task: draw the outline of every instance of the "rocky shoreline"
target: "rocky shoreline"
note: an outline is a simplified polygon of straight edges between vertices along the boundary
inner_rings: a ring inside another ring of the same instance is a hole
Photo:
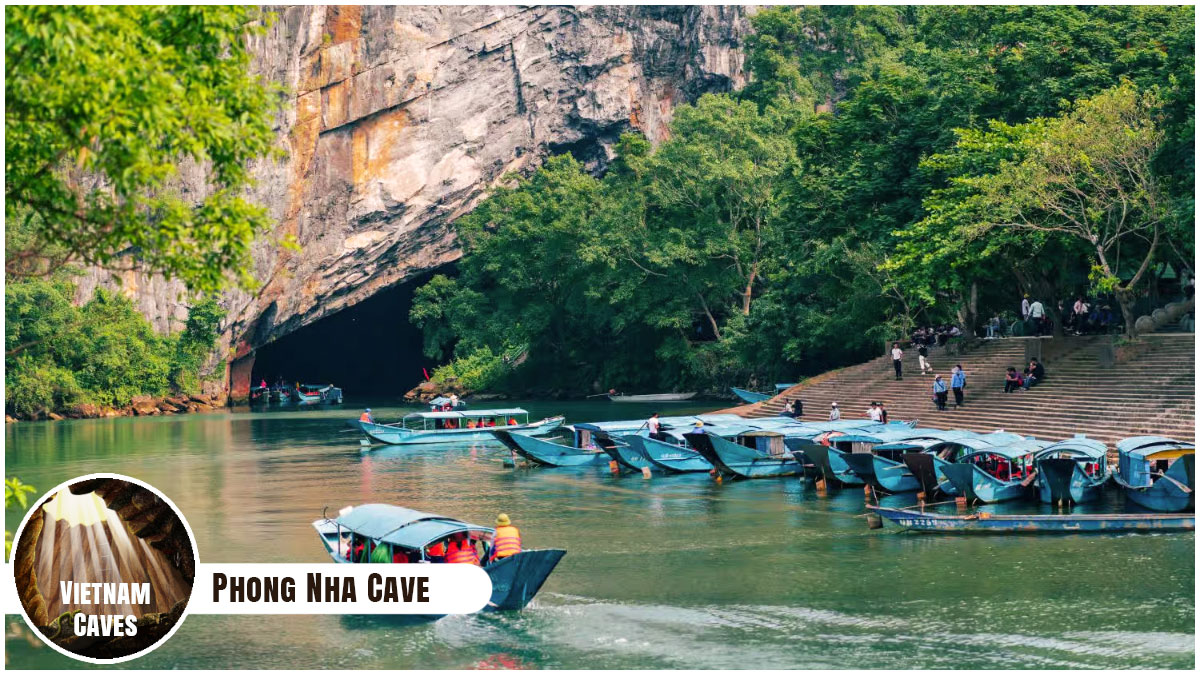
[[[127,406],[119,407],[102,406],[88,403],[78,405],[62,411],[47,411],[35,416],[18,418],[6,414],[5,421],[10,424],[19,421],[54,421],[66,419],[88,419],[133,416],[146,416],[182,414],[208,412],[225,407],[224,397],[216,395],[194,394],[196,395],[178,395],[162,397],[135,396]]]

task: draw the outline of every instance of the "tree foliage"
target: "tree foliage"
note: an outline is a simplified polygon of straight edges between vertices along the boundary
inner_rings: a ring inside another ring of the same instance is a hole
[[[1103,264],[1090,236],[1120,246],[1123,258],[1172,264],[1191,274],[1193,252],[1194,10],[1190,7],[1089,6],[845,7],[766,8],[755,15],[747,62],[754,78],[738,95],[707,96],[676,110],[669,137],[655,148],[639,137],[623,137],[605,176],[593,179],[569,158],[555,158],[544,168],[498,191],[460,225],[466,248],[459,278],[440,278],[419,292],[412,318],[423,322],[430,355],[444,358],[523,347],[527,356],[508,364],[502,387],[576,391],[595,387],[655,390],[788,380],[874,355],[883,341],[900,337],[917,324],[953,322],[972,333],[981,315],[1016,307],[1023,292],[1051,301],[1088,290],[1139,290],[1138,265]],[[1082,237],[1050,227],[1052,210],[1071,194],[1088,197],[1075,217],[1091,224]],[[1011,227],[1019,214],[1040,227]],[[1110,169],[1124,163],[1124,179]],[[1101,221],[1121,224],[1100,232]]]
[[[261,29],[262,14],[250,6],[15,6],[6,9],[5,110],[5,213],[10,235],[6,240],[7,276],[46,276],[68,263],[81,263],[115,270],[140,269],[181,279],[193,291],[216,291],[231,274],[246,286],[253,282],[247,270],[251,239],[270,224],[266,210],[246,199],[249,161],[267,154],[274,140],[272,90],[250,69],[244,34]],[[176,177],[187,163],[206,176],[203,195],[181,193]]]
[[[160,336],[126,297],[98,288],[91,300],[78,308],[71,302],[75,290],[69,281],[56,278],[7,284],[5,292],[6,354],[5,400],[7,413],[25,417],[36,417],[52,412],[62,412],[81,404],[121,407],[139,395],[162,396],[172,392],[196,393],[223,314],[210,299],[193,306],[185,328],[179,335]]]

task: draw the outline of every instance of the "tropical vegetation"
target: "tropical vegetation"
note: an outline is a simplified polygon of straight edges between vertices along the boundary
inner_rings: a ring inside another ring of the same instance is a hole
[[[1112,296],[1131,332],[1133,303],[1164,272],[1191,274],[1194,256],[1194,11],[1192,7],[1088,6],[858,7],[776,7],[757,12],[748,46],[749,86],[736,94],[710,95],[676,109],[668,138],[655,147],[636,135],[623,136],[605,173],[596,177],[569,156],[553,157],[532,174],[511,177],[457,225],[464,252],[456,275],[438,275],[417,292],[410,318],[424,330],[426,354],[449,362],[442,373],[468,372],[475,387],[539,392],[648,391],[782,381],[872,356],[916,325],[954,323],[972,334],[985,316],[1016,309],[1024,292],[1051,303],[1081,294]]]

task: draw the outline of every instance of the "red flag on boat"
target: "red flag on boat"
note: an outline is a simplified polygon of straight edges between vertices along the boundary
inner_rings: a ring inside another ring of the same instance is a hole
[[[428,374],[427,369],[424,368],[422,369],[425,377],[426,382],[427,381],[430,379]]]

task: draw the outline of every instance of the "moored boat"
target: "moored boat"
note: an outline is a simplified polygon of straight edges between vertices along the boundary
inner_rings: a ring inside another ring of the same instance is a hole
[[[404,444],[457,443],[463,442],[496,440],[491,431],[502,430],[521,435],[544,435],[561,426],[565,419],[561,416],[550,417],[530,423],[528,411],[518,408],[469,411],[423,412],[407,414],[399,423],[385,424],[365,422],[355,420],[347,422],[351,427],[360,429],[371,442],[391,445]]]
[[[1113,476],[1115,482],[1122,488],[1127,499],[1144,508],[1156,511],[1175,512],[1195,508],[1194,453],[1194,444],[1156,436],[1139,436],[1125,439],[1117,443],[1118,457],[1117,469]]]
[[[739,433],[730,440],[709,432],[695,432],[684,435],[690,446],[706,459],[723,475],[736,478],[756,478],[793,476],[803,473],[803,467],[788,450],[784,442],[788,432],[783,427],[751,430]]]
[[[1156,514],[1075,514],[1039,515],[998,514],[983,512],[967,515],[950,515],[912,509],[889,508],[871,505],[869,509],[907,530],[925,533],[998,534],[1102,534],[1132,532],[1191,531],[1195,529],[1194,515]]]
[[[731,386],[730,389],[735,396],[745,403],[750,404],[755,403],[769,399],[771,394],[752,391]]]
[[[466,535],[468,542],[482,551],[483,568],[492,581],[492,596],[483,611],[518,610],[524,608],[537,593],[567,551],[559,549],[525,550],[498,560],[490,560],[489,548],[496,532],[493,528],[475,525],[459,520],[386,504],[367,504],[343,509],[336,519],[322,518],[312,523],[326,551],[335,562],[349,564],[379,562],[411,563],[428,562],[442,562],[442,558],[431,555],[431,549],[439,545],[446,546],[452,537]]]
[[[944,464],[940,468],[941,472],[956,488],[959,496],[965,497],[969,500],[990,503],[1015,499],[1023,497],[1036,476],[1033,461],[1034,454],[1048,446],[1048,442],[1029,439],[1023,439],[1010,444],[969,450],[957,462]]]
[[[892,422],[886,425],[870,420],[838,420],[840,421],[805,423],[803,427],[810,429],[811,433],[794,433],[785,438],[785,444],[795,459],[828,485],[864,485],[865,481],[851,470],[844,457],[853,451],[855,443],[878,443],[878,434],[912,430],[911,424],[904,422]]]
[[[1083,436],[1052,444],[1034,456],[1036,480],[1040,500],[1044,503],[1084,503],[1096,500],[1110,476],[1107,460],[1107,447],[1101,442]]]
[[[599,448],[590,442],[582,445],[569,444],[498,429],[489,432],[499,441],[516,454],[539,466],[562,467],[595,466],[607,463],[609,457]],[[573,437],[577,438],[579,433],[572,433]]]
[[[667,393],[636,395],[608,394],[607,396],[610,401],[617,402],[679,402],[688,400],[696,396],[696,392],[687,392],[685,393]]]
[[[1000,431],[983,434],[962,430],[935,431],[904,440],[908,448],[901,459],[928,499],[938,496],[958,496],[958,490],[944,474],[941,467],[955,463],[970,452],[1006,445],[1026,439],[1021,435]],[[889,446],[879,446],[884,449]]]

